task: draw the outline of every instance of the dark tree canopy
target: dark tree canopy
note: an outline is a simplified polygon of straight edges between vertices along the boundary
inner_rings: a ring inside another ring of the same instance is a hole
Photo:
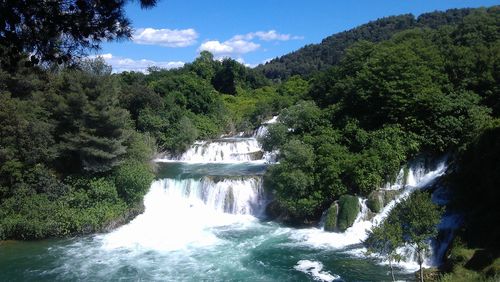
[[[124,9],[127,0],[52,0],[48,1],[28,0],[2,0],[0,4],[0,58],[2,66],[15,66],[19,60],[30,53],[30,62],[36,64],[40,62],[53,62],[62,63],[85,54],[86,50],[98,49],[101,43],[106,40],[126,39],[131,36],[130,22],[125,14]],[[157,1],[151,0],[140,0],[141,7],[146,8],[154,6]]]
[[[344,56],[346,50],[355,43],[363,40],[371,42],[381,42],[389,39],[395,34],[402,31],[413,28],[429,28],[436,29],[445,25],[455,25],[461,22],[465,16],[469,15],[475,9],[451,9],[444,12],[437,11],[429,13],[425,13],[417,17],[410,14],[386,17],[368,23],[352,29],[335,34],[323,39],[321,43],[307,45],[296,51],[274,59],[264,65],[260,65],[256,69],[261,71],[269,78],[279,80],[283,80],[295,75],[309,76],[317,72],[326,70],[339,63]]]

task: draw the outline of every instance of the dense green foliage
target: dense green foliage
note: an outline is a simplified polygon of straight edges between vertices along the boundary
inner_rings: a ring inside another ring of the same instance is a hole
[[[275,191],[277,203],[291,222],[311,222],[343,194],[367,196],[377,188],[395,179],[396,174],[403,164],[418,153],[433,155],[463,150],[483,129],[489,127],[498,115],[498,73],[500,34],[497,27],[500,8],[494,7],[487,9],[466,10],[467,16],[454,18],[451,25],[439,25],[434,29],[417,28],[396,33],[390,39],[377,43],[361,41],[346,49],[342,60],[330,69],[314,76],[309,83],[308,92],[300,96],[305,100],[282,111],[279,117],[280,123],[272,126],[263,141],[265,150],[280,149],[280,163],[268,171],[265,183]],[[466,57],[455,52],[466,52]]]
[[[373,21],[350,30],[338,33],[323,39],[321,43],[308,45],[294,52],[272,60],[264,65],[257,66],[257,69],[263,72],[268,78],[285,80],[291,76],[296,75],[308,76],[318,71],[324,71],[339,63],[345,54],[345,51],[355,43],[364,40],[372,42],[378,42],[390,39],[396,33],[413,28],[430,28],[435,29],[445,25],[454,25],[460,23],[464,17],[471,13],[474,9],[452,9],[445,12],[434,12],[422,14],[416,18],[411,14],[387,17]]]
[[[120,88],[109,67],[97,60],[82,63],[79,69],[65,69],[55,72],[33,69],[24,69],[16,73],[0,72],[0,115],[2,122],[0,129],[0,224],[2,238],[31,239],[99,231],[138,205],[154,176],[147,162],[155,151],[148,137],[135,131],[127,110],[119,106]]]
[[[211,54],[203,51],[196,60],[182,68],[171,70],[151,68],[148,75],[140,73],[123,73],[119,75],[119,79],[125,90],[125,95],[121,97],[120,104],[130,112],[138,130],[151,135],[156,139],[161,150],[166,150],[172,153],[177,154],[182,152],[197,139],[208,139],[218,137],[222,133],[251,130],[265,118],[269,117],[278,110],[293,103],[282,105],[279,101],[283,95],[278,94],[275,86],[270,86],[266,78],[261,74],[240,64],[233,59],[215,60]]]
[[[370,232],[368,239],[364,242],[369,251],[376,252],[388,257],[389,261],[398,260],[402,258],[397,252],[397,248],[403,246],[408,246],[414,248],[417,254],[417,259],[422,272],[422,264],[426,254],[429,250],[428,240],[437,236],[437,224],[439,223],[442,213],[442,209],[433,204],[428,193],[417,191],[404,200],[392,210],[382,224],[374,228]]]
[[[140,211],[139,206],[153,179],[152,169],[149,162],[158,149],[174,154],[181,153],[197,139],[207,139],[237,130],[253,130],[255,126],[282,108],[293,104],[298,98],[288,93],[304,93],[308,83],[298,78],[280,86],[272,85],[259,73],[229,59],[217,62],[209,52],[202,52],[194,62],[180,69],[166,70],[151,68],[149,74],[135,73],[111,74],[111,68],[99,59],[80,62],[75,68],[61,68],[55,67],[44,69],[24,67],[22,61],[15,70],[0,70],[0,171],[0,238],[31,239],[94,232],[113,226]]]
[[[465,236],[472,247],[485,247],[496,250],[498,256],[500,253],[500,243],[498,239],[500,235],[500,228],[493,224],[500,216],[500,210],[495,208],[500,195],[499,186],[500,188],[500,126],[498,125],[487,130],[475,140],[475,142],[459,157],[458,169],[455,173],[453,179],[453,186],[455,198],[455,203],[460,206],[468,206],[466,217],[467,232]]]
[[[486,130],[459,156],[456,164],[457,168],[451,176],[450,186],[453,190],[453,200],[452,205],[454,209],[458,209],[464,216],[464,222],[462,227],[450,248],[445,269],[449,273],[443,276],[443,281],[496,281],[500,275],[500,245],[498,239],[500,235],[500,229],[496,223],[500,215],[498,207],[500,180],[500,126],[497,124]]]
[[[30,53],[30,61],[25,62],[31,64],[37,64],[41,61],[63,63],[83,55],[90,49],[98,49],[102,41],[127,38],[131,37],[131,31],[130,22],[124,12],[124,6],[128,1],[118,0],[98,1],[60,0],[48,1],[25,0],[21,1],[0,1],[0,8],[3,12],[0,17],[0,66],[14,69],[20,59]],[[157,0],[139,0],[142,8],[150,8],[156,4]]]

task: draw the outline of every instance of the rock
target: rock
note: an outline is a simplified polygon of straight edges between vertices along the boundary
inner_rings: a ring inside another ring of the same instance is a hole
[[[379,213],[387,204],[395,199],[401,192],[400,190],[376,190],[371,192],[368,196],[367,201],[367,206],[370,210],[371,211],[375,213]]]
[[[109,232],[119,227],[128,223],[135,218],[135,217],[144,212],[145,208],[145,207],[142,201],[133,207],[129,208],[124,214],[117,218],[107,223],[100,231],[101,232]]]
[[[255,151],[257,152],[247,153],[250,155],[250,159],[253,160],[259,160],[263,158],[264,154],[264,152],[262,151]]]
[[[234,204],[234,196],[232,187],[231,186],[228,192],[229,193],[226,193],[224,201],[224,212],[232,213],[235,211],[233,210]]]
[[[384,193],[380,190],[375,190],[377,191],[372,191],[368,196],[367,202],[367,206],[371,211],[375,213],[379,213],[385,205],[384,200]]]
[[[337,228],[337,220],[338,210],[338,206],[337,202],[334,202],[327,211],[326,214],[324,229],[326,231],[332,232],[336,230]]]
[[[354,196],[348,195],[343,195],[338,199],[338,204],[339,208],[337,220],[337,227],[339,231],[343,232],[348,228],[352,226],[357,216],[360,211],[360,206],[358,198]]]
[[[384,206],[385,206],[390,202],[394,200],[399,194],[400,196],[401,191],[399,190],[384,190]]]

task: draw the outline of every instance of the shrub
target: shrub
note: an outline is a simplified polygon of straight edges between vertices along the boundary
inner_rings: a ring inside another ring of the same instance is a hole
[[[116,185],[119,196],[123,199],[130,205],[132,205],[140,201],[149,188],[154,176],[148,164],[131,161],[128,161],[121,166],[115,170],[114,175],[115,185]]]

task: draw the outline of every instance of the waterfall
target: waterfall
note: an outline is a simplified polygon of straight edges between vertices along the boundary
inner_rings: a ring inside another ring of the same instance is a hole
[[[374,226],[378,225],[385,219],[396,204],[405,199],[414,191],[427,186],[445,173],[447,167],[444,161],[437,165],[435,169],[429,171],[421,164],[412,164],[408,170],[406,179],[399,184],[392,185],[392,189],[396,189],[397,185],[400,186],[401,193],[384,207],[381,212],[370,218],[369,217],[365,199],[359,199],[360,203],[360,211],[353,225],[343,233],[325,232],[322,227],[318,228],[300,230],[293,235],[294,239],[306,245],[321,248],[329,247],[339,249],[358,245],[367,238],[367,232]],[[407,185],[401,185],[404,181]]]
[[[159,180],[168,197],[177,199],[179,202],[183,202],[191,207],[201,205],[206,209],[221,213],[239,214],[260,215],[264,204],[262,181],[261,177],[240,177],[216,179],[208,176],[201,179],[182,179],[184,180],[169,179]]]
[[[196,142],[182,155],[172,158],[157,159],[158,162],[175,163],[179,164],[165,164],[172,169],[176,166],[181,166],[179,171],[187,171],[188,178],[182,178],[180,175],[154,181],[144,199],[145,212],[126,225],[103,237],[104,247],[110,249],[123,248],[132,249],[136,248],[167,251],[190,247],[218,244],[221,240],[212,229],[218,227],[255,221],[263,213],[266,202],[264,195],[262,176],[257,174],[254,168],[246,163],[253,162],[264,163],[272,158],[263,153],[256,138],[232,137],[228,137],[210,141],[202,141]],[[234,170],[231,176],[224,174],[220,175],[221,170],[237,164],[245,165],[246,171]],[[201,177],[196,177],[196,173],[190,174],[190,170],[201,171],[208,173]],[[218,163],[224,163],[222,169]],[[209,175],[211,171],[214,175]]]
[[[273,124],[278,122],[278,116],[273,116],[273,118],[262,123],[262,124],[254,133],[254,137],[257,138],[261,138],[265,136],[267,134],[268,130],[268,125]]]
[[[256,220],[254,215],[258,216],[262,213],[265,203],[263,195],[262,181],[261,177],[244,177],[228,178],[204,177],[200,179],[165,179],[154,181],[144,199],[145,212],[126,225],[105,236],[104,241],[104,247],[109,249],[122,248],[143,248],[155,250],[174,250],[194,245],[209,245],[216,244],[218,240],[214,233],[208,228]]]
[[[182,162],[194,164],[201,163],[242,163],[253,162],[266,163],[266,158],[264,158],[264,153],[261,149],[257,139],[253,138],[247,138],[234,137],[230,138],[223,138],[212,141],[203,141],[195,142],[186,152],[179,156],[167,158],[159,158],[154,161],[159,162]]]
[[[259,144],[258,139],[264,136],[267,132],[267,125],[277,122],[277,115],[271,119],[263,123],[254,133],[253,137],[241,137],[244,133],[231,137],[224,137],[211,141],[198,141],[191,145],[189,149],[181,155],[167,158],[159,158],[154,161],[161,162],[174,162],[197,163],[246,163],[250,162],[265,163],[271,163],[275,162],[276,156],[276,152],[264,152]]]

